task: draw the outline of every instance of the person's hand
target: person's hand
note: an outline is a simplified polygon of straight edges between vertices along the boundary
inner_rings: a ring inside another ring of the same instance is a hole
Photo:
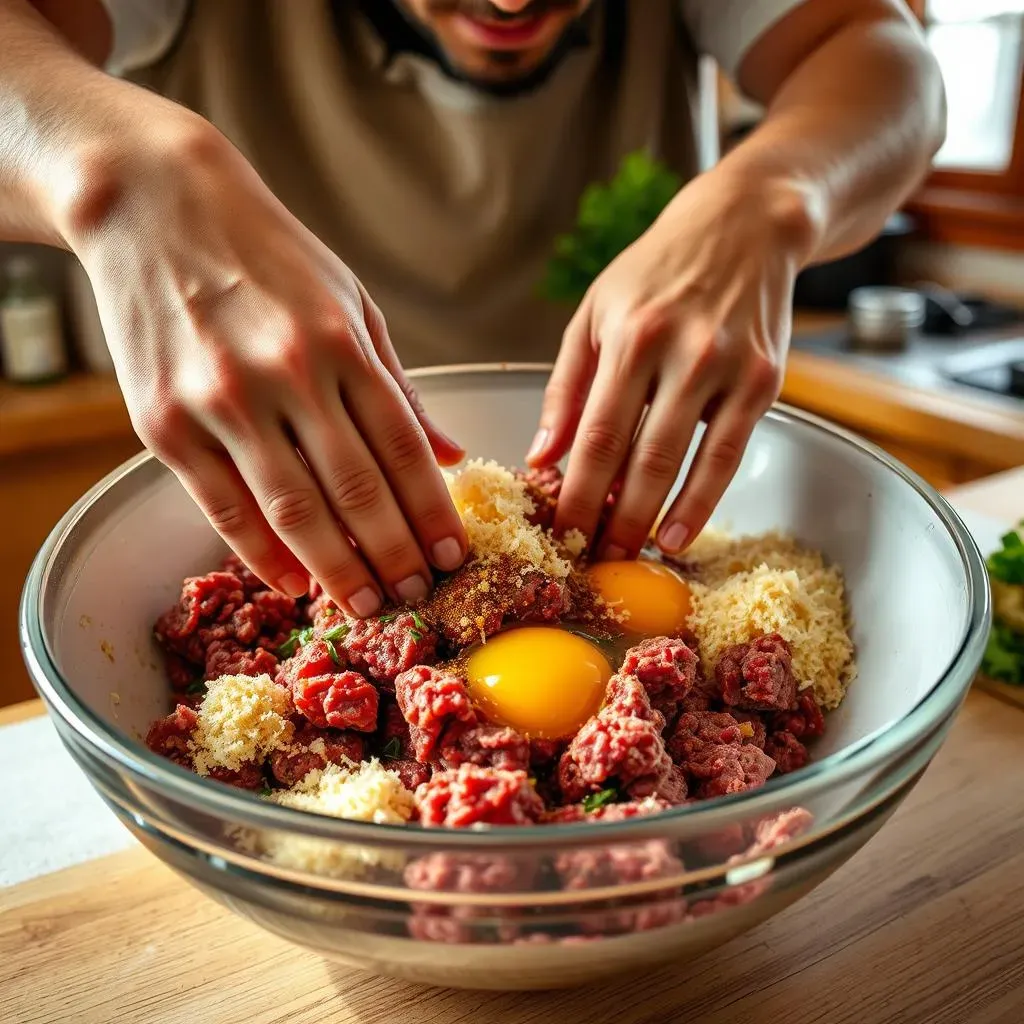
[[[633,558],[645,543],[673,485],[701,419],[708,424],[682,490],[662,520],[656,540],[665,552],[680,552],[706,523],[736,470],[755,423],[779,395],[789,340],[794,279],[809,248],[809,227],[799,196],[713,171],[685,186],[647,233],[615,259],[591,286],[567,330],[546,392],[540,429],[527,460],[536,467],[551,465],[572,448],[557,507],[555,530],[579,529],[591,540],[613,484],[622,484],[610,518],[597,541],[597,555],[609,559]]]
[[[206,122],[157,97],[143,111],[137,98],[129,115],[145,127],[146,138],[99,150],[84,160],[63,231],[88,272],[133,424],[143,442],[171,468],[226,542],[260,578],[284,593],[303,595],[312,576],[340,606],[360,617],[374,614],[386,596],[410,602],[427,596],[432,566],[451,571],[465,558],[466,538],[438,466],[458,461],[463,451],[430,424],[401,368],[380,312],[352,272],[285,209],[236,150]]]

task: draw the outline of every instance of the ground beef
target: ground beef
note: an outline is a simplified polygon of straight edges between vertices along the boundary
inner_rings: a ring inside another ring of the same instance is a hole
[[[198,716],[194,710],[180,703],[173,713],[154,722],[149,729],[145,741],[146,745],[151,751],[166,757],[183,766],[190,768],[192,762],[189,742],[198,722]]]
[[[695,795],[703,799],[726,795],[762,786],[775,769],[775,760],[753,744],[708,746],[700,759],[689,762],[685,767],[686,773],[700,781]]]
[[[531,738],[529,742],[530,749],[529,762],[532,767],[542,769],[554,767],[567,745],[566,741],[537,738]]]
[[[808,763],[810,759],[808,751],[802,742],[789,731],[777,731],[768,735],[765,746],[765,753],[776,762],[778,774],[787,774],[803,767]]]
[[[437,756],[442,732],[453,723],[476,724],[477,716],[473,708],[463,679],[435,668],[419,665],[399,675],[395,681],[395,695],[401,712],[408,724],[416,758],[423,763],[433,760]]]
[[[424,607],[431,622],[436,622],[446,640],[457,646],[466,646],[498,632],[503,626],[521,622],[557,622],[568,608],[569,594],[567,586],[522,561],[506,554],[486,561],[471,561],[440,582]]]
[[[683,713],[676,723],[672,732],[667,741],[667,749],[673,761],[680,766],[700,757],[705,746],[721,744],[740,744],[743,740],[743,733],[736,718],[726,712],[695,711]]]
[[[570,851],[558,855],[555,860],[555,869],[563,888],[571,891],[644,882],[678,875],[683,869],[682,863],[672,852],[668,843],[660,839],[604,847]],[[608,901],[597,907],[588,907],[579,917],[580,929],[586,933],[633,932],[667,926],[682,919],[686,912],[686,903],[678,887],[633,898],[627,906]]]
[[[528,740],[512,728],[486,724],[470,725],[455,723],[444,732],[440,748],[440,757],[447,767],[454,768],[464,763],[510,771],[526,771],[530,766],[530,745]]]
[[[507,771],[464,764],[457,769],[435,774],[431,780],[416,790],[416,802],[421,823],[427,826],[467,827],[477,824],[502,825],[521,825],[536,822],[543,815],[544,805],[524,771]]]
[[[563,481],[563,474],[557,466],[544,469],[532,469],[516,474],[525,484],[528,494],[535,506],[535,512],[528,517],[530,522],[546,530],[553,525],[557,504]]]
[[[291,631],[297,628],[303,612],[294,598],[269,590],[264,590],[251,595],[251,603],[258,611],[262,620],[261,631],[261,645],[270,649],[275,649],[285,643]]]
[[[356,733],[321,728],[299,720],[290,745],[274,751],[270,757],[270,765],[273,775],[278,782],[287,787],[298,783],[311,771],[324,768],[329,763],[344,765],[348,762],[358,763],[363,759],[365,751],[365,738]],[[309,749],[313,744],[318,749]]]
[[[763,750],[767,736],[767,727],[761,715],[755,712],[732,709],[730,713],[739,725],[744,740],[753,744]]]
[[[645,640],[628,650],[620,668],[622,674],[635,676],[645,688],[652,701],[660,699],[678,702],[687,696],[696,682],[699,662],[696,654],[682,640],[662,637]]]
[[[262,790],[266,784],[261,766],[254,762],[249,762],[236,771],[220,766],[215,766],[210,769],[207,778],[238,788],[254,791]]]
[[[379,717],[379,728],[374,750],[393,759],[414,758],[414,750],[410,733],[410,728],[402,713],[393,694],[381,693]]]
[[[798,695],[796,710],[780,712],[773,715],[770,720],[772,731],[786,731],[801,740],[822,735],[825,730],[825,722],[823,714],[814,697],[812,691],[808,689]]]
[[[180,597],[176,605],[158,619],[155,628],[157,638],[175,650],[175,644],[195,634],[202,624],[209,625],[226,622],[235,610],[246,602],[242,583],[235,574],[224,572],[213,572],[202,576],[188,578],[184,581]]]
[[[685,772],[678,766],[673,764],[668,773],[658,785],[655,791],[655,796],[670,805],[675,806],[685,803],[688,795],[688,787]]]
[[[542,823],[547,824],[577,823],[583,821],[620,821],[661,812],[669,809],[672,805],[665,801],[656,797],[650,797],[639,800],[607,804],[588,812],[583,804],[571,804],[553,809],[545,813]]]
[[[392,683],[397,675],[419,665],[430,664],[436,659],[438,633],[418,614],[404,611],[379,617],[359,620],[347,620],[348,633],[336,642],[337,649],[343,652],[350,665],[357,670],[380,682]]]
[[[169,650],[164,650],[163,655],[166,674],[173,690],[179,692],[187,690],[197,679],[201,674],[194,665],[190,663],[180,656]]]
[[[755,856],[769,851],[787,843],[805,833],[813,823],[814,817],[807,809],[795,807],[763,820],[756,826],[754,842],[742,856],[743,858]]]
[[[279,663],[276,656],[262,647],[248,649],[232,639],[212,640],[206,650],[204,672],[204,679],[210,681],[225,675],[240,675],[257,676],[265,674],[273,676],[277,673]]]
[[[431,764],[424,764],[412,758],[403,758],[395,759],[385,758],[382,763],[389,770],[393,771],[397,774],[405,788],[414,792],[418,787],[431,779],[435,770],[435,766]],[[446,769],[438,761],[436,770],[442,771]]]
[[[793,674],[790,649],[786,641],[779,634],[765,634],[747,643],[732,646],[722,653],[715,670],[716,678],[724,703],[750,710],[783,711],[797,707],[797,683]]]
[[[604,709],[586,722],[571,742],[559,762],[558,779],[565,801],[578,802],[590,792],[595,792],[612,785],[633,797],[641,797],[653,794],[672,766],[660,733],[660,722],[616,713],[613,709]]]
[[[699,798],[710,798],[762,785],[775,769],[774,760],[753,743],[746,742],[739,722],[730,714],[723,712],[684,712],[680,717],[668,741],[668,748],[673,760],[694,784],[690,791]]]
[[[316,726],[321,728],[352,729],[363,732],[376,731],[379,702],[379,691],[362,675],[353,671],[346,671],[295,679],[292,685],[292,695],[296,709]]]
[[[225,558],[221,567],[222,571],[236,577],[241,583],[243,588],[248,596],[258,591],[272,592],[269,587],[252,572],[238,556],[232,553]],[[287,598],[293,601],[295,599]]]
[[[661,713],[654,710],[647,692],[643,685],[633,676],[619,673],[612,676],[608,685],[604,704],[602,710],[606,716],[639,718],[652,723],[660,731],[664,728],[665,720]]]

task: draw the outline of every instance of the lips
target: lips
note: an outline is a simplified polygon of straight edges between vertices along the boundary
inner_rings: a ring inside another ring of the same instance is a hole
[[[512,50],[525,49],[534,45],[541,39],[552,15],[548,13],[511,20],[480,19],[464,15],[455,16],[459,32],[472,43],[492,50]]]

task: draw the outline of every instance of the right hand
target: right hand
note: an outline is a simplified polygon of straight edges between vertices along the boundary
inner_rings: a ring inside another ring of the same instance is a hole
[[[226,542],[263,581],[294,597],[306,593],[311,575],[339,605],[360,618],[376,613],[385,597],[411,602],[427,596],[432,566],[450,572],[466,557],[466,537],[437,465],[458,462],[464,452],[437,430],[424,413],[391,345],[383,317],[353,273],[282,206],[236,149],[208,123],[173,103],[135,93],[134,124],[146,124],[143,140],[114,131],[115,143],[83,157],[63,233],[90,276],[108,342],[134,427],[142,440],[176,475]]]

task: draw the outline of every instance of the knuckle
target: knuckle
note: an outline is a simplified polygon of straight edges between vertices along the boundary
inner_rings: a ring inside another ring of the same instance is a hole
[[[386,462],[395,472],[407,472],[417,467],[427,454],[427,445],[419,428],[412,420],[390,424],[383,430],[382,448]]]
[[[659,481],[674,479],[681,464],[681,457],[674,447],[663,442],[650,440],[638,442],[635,449],[634,456],[637,468],[644,477],[653,478]]]
[[[267,493],[265,501],[265,510],[268,520],[274,528],[286,532],[305,529],[313,524],[318,514],[318,505],[317,496],[313,490],[308,488],[290,486],[274,488]]]
[[[387,570],[383,575],[400,580],[422,565],[422,559],[412,538],[408,536],[383,540],[372,548],[372,560],[381,569]]]
[[[189,416],[187,410],[177,402],[159,402],[153,401],[133,410],[131,418],[134,429],[142,442],[164,462],[174,461],[182,452],[188,432]]]
[[[237,537],[248,531],[249,517],[245,508],[237,501],[227,498],[212,498],[206,497],[203,502],[203,510],[211,525],[224,536]]]
[[[354,593],[369,582],[369,576],[362,563],[355,555],[351,554],[333,560],[323,567],[318,567],[315,572],[316,579],[329,593],[345,595]]]
[[[672,319],[670,309],[662,303],[649,302],[640,306],[627,315],[623,327],[623,337],[638,354],[647,352],[651,349],[659,347],[670,331]]]
[[[769,405],[779,397],[782,388],[783,376],[780,366],[767,356],[758,355],[748,364],[747,373],[750,389],[756,398]]]
[[[371,512],[381,504],[383,497],[383,486],[381,478],[375,468],[365,467],[340,466],[334,470],[328,483],[328,488],[333,502],[340,512],[359,514]]]
[[[582,429],[579,440],[582,450],[589,460],[600,465],[618,464],[625,455],[627,447],[627,438],[621,429],[611,424],[593,423]]]
[[[691,352],[692,378],[696,381],[703,381],[716,375],[721,368],[722,360],[722,349],[714,335],[709,334],[694,346]]]
[[[731,471],[735,469],[741,461],[745,445],[735,438],[724,436],[715,439],[709,446],[706,458],[713,468]]]

